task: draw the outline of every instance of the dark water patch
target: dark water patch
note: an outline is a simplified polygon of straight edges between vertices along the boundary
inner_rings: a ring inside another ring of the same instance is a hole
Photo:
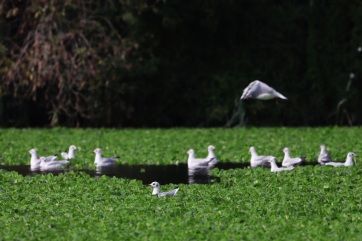
[[[70,168],[53,170],[49,170],[31,169],[29,165],[14,165],[10,166],[0,165],[0,168],[8,171],[14,171],[24,176],[28,175],[33,176],[39,174],[46,174],[50,173],[54,175],[57,175],[71,171],[78,172],[83,172],[93,177],[99,177],[103,175],[120,178],[133,179],[141,180],[144,184],[148,184],[154,181],[157,181],[162,184],[167,184],[171,183],[176,184],[209,184],[218,180],[216,177],[210,176],[209,169],[201,169],[190,173],[187,164],[181,164],[177,165],[114,165],[106,167],[100,167],[93,169],[74,169]]]
[[[319,161],[315,161],[311,162],[313,161],[309,161],[307,162],[303,162],[299,165],[302,166],[320,166],[320,163],[317,162]]]
[[[0,165],[0,169],[6,170],[9,171],[14,171],[20,174],[21,175],[26,176],[30,175],[32,176],[38,174],[43,174],[52,173],[53,175],[57,175],[63,173],[69,172],[71,170],[66,168],[65,169],[61,169],[53,170],[42,171],[39,169],[32,169],[31,170],[30,165],[10,165],[8,166],[4,165]]]
[[[220,178],[210,175],[211,168],[197,168],[189,169],[186,164],[180,164],[178,165],[116,165],[91,169],[72,169],[71,167],[66,169],[51,170],[43,171],[38,169],[36,170],[31,170],[29,165],[14,165],[10,166],[0,165],[0,168],[8,171],[15,171],[24,176],[29,175],[34,176],[32,175],[52,173],[54,175],[68,172],[71,170],[75,172],[83,172],[93,177],[98,177],[104,175],[112,177],[141,180],[144,184],[148,184],[154,181],[157,181],[162,184],[171,184],[169,183],[178,184],[210,184],[214,182],[218,182]],[[220,162],[215,167],[224,170],[242,168],[247,168],[251,165],[248,163]],[[302,166],[309,165],[319,165],[316,161],[316,163],[307,162],[300,165]],[[277,166],[281,166],[280,162]]]
[[[235,169],[240,168],[242,169],[250,167],[250,163],[244,163],[228,162],[220,162],[218,163],[217,163],[216,167],[220,169],[226,170],[231,169]]]
[[[210,175],[210,170],[213,168],[189,168],[187,169],[188,179],[188,183],[191,184],[209,184],[211,183],[220,181],[218,177],[215,177]]]
[[[187,165],[113,165],[111,166],[103,167],[99,167],[92,170],[80,170],[92,176],[100,176],[104,175],[112,177],[141,180],[144,184],[148,184],[154,181],[156,181],[162,184],[167,184],[171,183],[176,184],[183,183],[188,184]]]

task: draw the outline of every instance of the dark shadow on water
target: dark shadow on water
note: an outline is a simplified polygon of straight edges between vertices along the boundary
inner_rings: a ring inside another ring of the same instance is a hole
[[[8,171],[15,171],[24,176],[29,175],[34,176],[32,175],[52,173],[54,175],[68,172],[71,170],[75,172],[83,172],[93,177],[98,177],[104,175],[112,177],[141,180],[144,184],[148,184],[154,181],[158,181],[161,185],[173,183],[174,184],[210,184],[219,181],[220,178],[210,175],[210,168],[200,168],[188,169],[187,164],[180,164],[178,165],[115,165],[107,167],[103,167],[92,169],[63,169],[46,171],[36,170],[31,170],[29,165],[22,165],[6,166],[0,165],[0,168]],[[225,170],[232,169],[241,168],[241,169],[249,167],[249,163],[220,162],[214,167]],[[315,165],[315,163],[305,163],[304,165]]]
[[[100,176],[104,175],[114,177],[130,179],[134,179],[141,180],[145,184],[149,184],[154,181],[157,181],[162,184],[167,184],[171,183],[175,184],[184,183],[188,183],[187,169],[187,165],[114,165],[112,166],[95,168],[94,170],[81,170],[86,173],[92,176]]]
[[[306,162],[301,163],[300,167],[301,166],[320,166],[320,164],[316,161],[313,162],[310,161]]]
[[[10,165],[8,166],[4,165],[0,165],[0,169],[6,170],[9,171],[14,171],[24,176],[30,175],[33,176],[37,174],[43,174],[52,173],[53,175],[57,175],[61,173],[65,173],[70,171],[70,169],[64,168],[66,169],[62,169],[47,171],[42,171],[39,169],[33,169],[33,171],[30,167],[30,165]]]
[[[216,167],[220,169],[226,170],[231,169],[235,169],[239,168],[243,169],[249,167],[250,167],[250,163],[243,163],[227,162],[221,162],[217,163]]]

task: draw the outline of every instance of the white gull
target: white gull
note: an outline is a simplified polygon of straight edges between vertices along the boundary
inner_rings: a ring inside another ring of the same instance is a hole
[[[74,145],[71,145],[69,148],[68,153],[66,152],[62,152],[61,154],[62,158],[67,159],[74,159],[75,157],[74,151],[78,148]]]
[[[288,171],[294,169],[294,166],[284,167],[278,167],[275,161],[275,157],[271,157],[268,161],[271,165],[271,172],[277,172]]]
[[[251,167],[253,168],[261,166],[265,166],[269,167],[270,166],[269,159],[274,157],[272,156],[259,156],[256,151],[255,147],[251,146],[249,150],[251,154],[251,158],[250,163]]]
[[[351,152],[350,151],[347,155],[346,160],[345,162],[329,162],[325,163],[325,165],[334,166],[334,167],[345,166],[353,166],[354,164],[354,158],[356,155],[355,153]]]
[[[119,158],[120,157],[114,157],[108,158],[102,157],[102,152],[100,148],[96,148],[93,152],[95,153],[95,159],[94,163],[99,167],[100,166],[109,166],[114,164]]]
[[[188,168],[203,167],[208,167],[210,162],[212,162],[215,158],[216,157],[212,158],[195,158],[195,153],[193,149],[189,149],[187,152],[187,153],[189,156],[187,161],[188,163]]]
[[[165,192],[160,192],[160,184],[157,182],[153,182],[150,184],[147,185],[153,187],[152,195],[158,195],[158,197],[169,196],[175,196],[179,189],[178,187],[175,187],[175,189]]]
[[[30,163],[30,167],[31,169],[35,169],[40,168],[40,164],[41,162],[37,155],[37,153],[36,149],[32,148],[29,152],[31,155]]]
[[[292,158],[290,155],[290,151],[289,148],[285,147],[283,150],[284,154],[284,158],[282,162],[282,166],[285,167],[293,166],[301,164],[304,160],[305,162],[305,157],[296,157]]]
[[[212,159],[208,164],[209,166],[213,166],[217,164],[218,161],[216,156],[214,152],[215,148],[216,149],[213,145],[209,145],[208,148],[208,157],[207,155],[206,159]]]
[[[251,82],[244,90],[242,95],[240,99],[242,100],[246,99],[250,99],[269,100],[275,98],[288,99],[273,88],[262,82],[258,80],[254,80],[256,81]]]
[[[43,170],[52,170],[61,168],[65,166],[71,162],[68,160],[62,160],[56,161],[57,155],[53,155],[55,156],[41,157],[40,156],[40,161],[41,161],[40,165],[40,169]]]
[[[318,157],[318,163],[322,165],[326,164],[325,163],[333,161],[331,157],[330,151],[329,153],[326,149],[326,147],[323,143],[320,147],[320,153]]]

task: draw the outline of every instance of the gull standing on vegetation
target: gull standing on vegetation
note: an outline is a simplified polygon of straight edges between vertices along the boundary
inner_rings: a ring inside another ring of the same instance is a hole
[[[209,158],[195,158],[195,153],[193,149],[191,149],[187,151],[187,153],[189,156],[187,161],[188,163],[188,168],[203,167],[208,167],[210,162],[211,162],[217,157]]]
[[[290,152],[289,148],[285,147],[283,150],[284,154],[284,158],[282,162],[282,166],[284,167],[288,167],[298,165],[305,161],[305,157],[299,157],[291,158],[290,156]]]
[[[322,165],[324,165],[328,162],[332,162],[333,161],[331,157],[331,155],[326,149],[326,147],[323,143],[320,147],[320,153],[318,157],[318,163]]]
[[[40,166],[41,160],[38,158],[36,149],[32,148],[29,152],[31,155],[30,163],[30,167],[31,169],[35,169],[40,168]]]
[[[71,145],[69,148],[68,153],[66,152],[62,152],[61,155],[64,159],[74,159],[75,157],[74,151],[78,148],[74,145]]]
[[[153,182],[150,184],[147,185],[153,187],[152,195],[158,195],[158,197],[169,196],[175,196],[179,189],[178,187],[175,187],[175,189],[165,192],[160,192],[160,184],[157,182]]]
[[[66,165],[70,163],[70,161],[68,160],[64,160],[56,161],[57,155],[53,155],[53,156],[44,157],[40,157],[41,162],[40,165],[40,169],[43,170],[51,170],[58,169],[65,166]]]
[[[208,157],[207,155],[206,159],[212,159],[208,164],[209,166],[213,166],[217,164],[218,161],[216,156],[214,152],[215,148],[216,149],[213,145],[209,145],[208,148]]]
[[[275,98],[279,98],[287,100],[287,98],[278,92],[273,88],[262,82],[258,80],[254,80],[256,81],[251,82],[244,90],[242,95],[240,99],[242,100],[246,99],[250,99],[269,100]]]
[[[325,165],[334,166],[334,167],[345,166],[353,166],[354,164],[354,158],[356,155],[355,153],[351,152],[350,151],[347,155],[346,160],[345,162],[329,162],[325,163]]]
[[[255,147],[251,146],[249,150],[251,154],[251,157],[250,164],[252,168],[259,167],[259,166],[270,167],[269,159],[272,158],[276,158],[272,156],[259,156],[256,151]]]
[[[94,163],[95,163],[97,167],[104,166],[109,166],[114,164],[119,158],[120,157],[116,157],[106,158],[102,157],[102,152],[100,148],[96,148],[93,152],[95,153],[95,159]]]
[[[288,171],[294,169],[294,166],[284,167],[278,167],[275,161],[275,157],[271,157],[271,159],[270,157],[268,161],[271,165],[271,172],[277,172]]]

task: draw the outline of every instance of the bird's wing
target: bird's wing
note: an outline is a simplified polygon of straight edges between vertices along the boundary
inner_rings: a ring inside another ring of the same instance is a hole
[[[114,157],[110,158],[102,158],[102,163],[106,163],[110,164],[115,162],[119,159],[117,157]]]
[[[334,167],[343,166],[344,164],[345,163],[335,162],[326,162],[325,165],[334,166]]]
[[[44,161],[46,162],[50,162],[55,160],[57,157],[57,155],[53,155],[51,156],[47,156]]]
[[[284,160],[283,159],[282,166],[289,166],[299,164],[304,160],[301,158],[297,157],[295,158],[291,158]]]
[[[67,160],[62,160],[58,161],[51,161],[47,163],[48,168],[49,167],[51,167],[54,166],[52,167],[63,166],[69,164],[69,161]]]
[[[165,192],[160,193],[159,195],[160,197],[165,196],[175,196],[179,189],[177,186],[175,189]]]
[[[257,161],[264,163],[269,163],[269,160],[272,158],[276,158],[272,156],[258,156],[257,159]]]
[[[332,161],[332,159],[330,153],[326,152],[325,153],[321,153],[318,158],[318,161],[321,162],[328,162]]]
[[[273,88],[266,84],[260,81],[259,82],[256,89],[255,90],[255,95],[258,96],[264,94],[268,94],[266,93],[273,95],[282,99],[287,99],[286,97],[277,91]]]
[[[252,82],[243,90],[243,93],[241,97],[241,99],[245,99],[254,98],[259,94],[256,93],[260,93],[260,81],[257,80]]]

